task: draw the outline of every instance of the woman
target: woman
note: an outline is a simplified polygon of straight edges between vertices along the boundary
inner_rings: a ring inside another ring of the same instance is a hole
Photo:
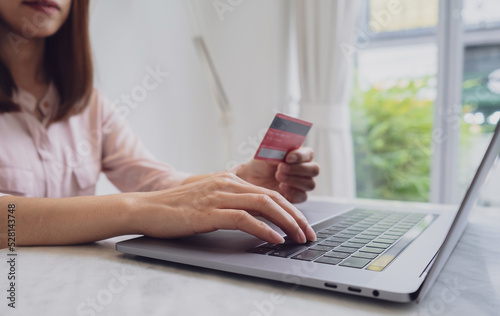
[[[266,224],[250,215],[262,215],[276,224],[297,243],[315,240],[315,234],[305,218],[291,203],[306,200],[306,192],[313,189],[315,184],[313,178],[319,171],[311,149],[301,148],[289,153],[286,158],[287,162],[278,164],[254,160],[227,172],[203,175],[187,175],[155,160],[144,148],[126,124],[92,87],[92,67],[88,28],[88,0],[49,0],[34,1],[10,0],[0,2],[0,204],[1,246],[6,248],[7,210],[15,205],[16,245],[57,245],[89,242],[126,234],[143,234],[154,237],[167,238],[185,236],[222,229],[239,229],[272,243],[281,243],[284,239]],[[101,170],[124,193],[105,196],[93,196],[96,182]]]

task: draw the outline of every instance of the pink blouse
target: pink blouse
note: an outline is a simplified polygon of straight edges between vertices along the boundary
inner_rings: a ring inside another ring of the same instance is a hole
[[[38,104],[34,96],[25,91],[19,90],[14,96],[13,101],[21,106],[22,111],[0,114],[0,195],[11,195],[31,197],[63,197],[93,195],[99,174],[102,170],[111,182],[122,192],[139,191],[154,191],[179,185],[190,175],[177,171],[167,164],[158,161],[145,148],[123,119],[118,115],[113,106],[103,98],[97,90],[94,91],[88,105],[83,112],[67,119],[48,125],[48,119],[57,106],[59,99],[55,85],[50,85],[48,91]],[[42,121],[36,115],[36,111],[41,112]]]

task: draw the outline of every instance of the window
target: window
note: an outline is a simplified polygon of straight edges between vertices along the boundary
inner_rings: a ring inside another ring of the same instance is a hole
[[[438,50],[437,36],[439,0],[414,1],[410,0],[365,0],[358,24],[360,48],[357,53],[356,68],[356,81],[351,106],[357,189],[358,197],[366,198],[423,201],[430,201],[432,158],[432,137],[437,90]],[[463,103],[459,133],[459,149],[460,159],[456,173],[459,180],[457,186],[459,197],[463,194],[491,136],[493,126],[500,117],[500,2],[496,0],[463,0],[464,48],[464,62],[462,96]],[[496,203],[491,195],[487,203]]]

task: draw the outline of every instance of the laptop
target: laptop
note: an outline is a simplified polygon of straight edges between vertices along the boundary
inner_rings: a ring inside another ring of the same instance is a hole
[[[322,201],[305,202],[297,206],[309,220],[319,240],[302,245],[295,244],[285,237],[285,243],[281,245],[270,244],[243,232],[224,230],[178,239],[160,239],[140,237],[118,242],[115,247],[119,252],[190,265],[285,282],[293,287],[306,286],[396,302],[420,301],[430,289],[465,229],[468,215],[478,199],[479,192],[499,154],[500,148],[500,127],[499,123],[480,165],[459,207],[431,206],[426,207],[381,209],[364,205],[348,205]],[[281,232],[274,224],[269,225]]]

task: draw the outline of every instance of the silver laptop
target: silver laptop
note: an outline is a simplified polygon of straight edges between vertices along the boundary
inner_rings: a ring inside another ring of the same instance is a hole
[[[116,243],[116,249],[120,252],[213,269],[286,282],[295,287],[300,285],[392,301],[407,302],[422,299],[434,282],[466,227],[468,215],[478,199],[479,192],[499,154],[500,146],[500,124],[497,124],[494,135],[460,207],[447,210],[421,209],[378,209],[371,207],[349,206],[328,202],[307,202],[296,206],[305,214],[318,236],[317,242],[298,245],[285,238],[286,242],[282,245],[269,244],[243,232],[222,230],[186,238],[169,240],[140,237]]]

